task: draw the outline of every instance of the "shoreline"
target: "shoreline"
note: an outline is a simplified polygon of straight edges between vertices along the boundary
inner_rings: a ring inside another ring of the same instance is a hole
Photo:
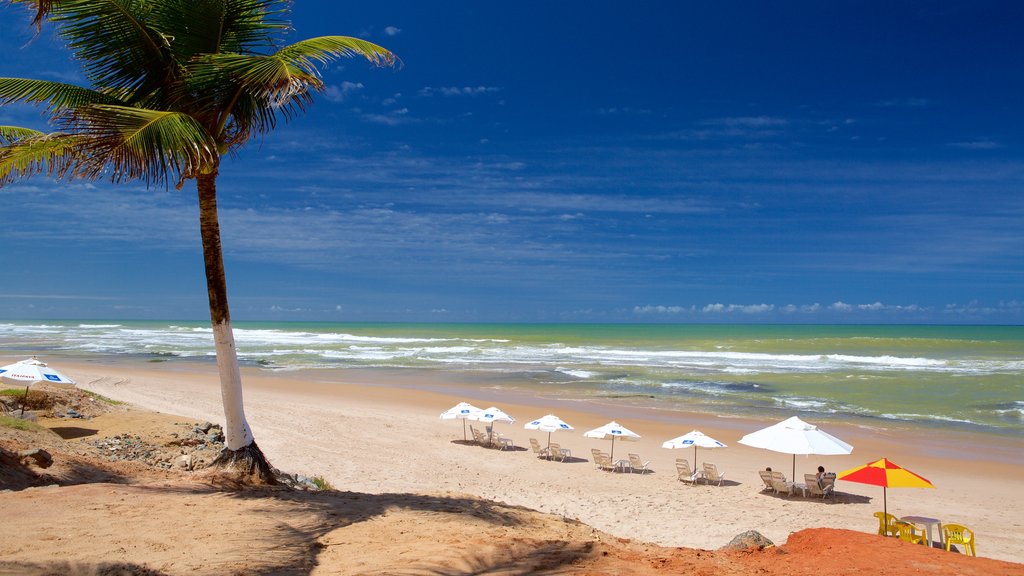
[[[775,421],[720,417],[536,396],[527,391],[486,387],[471,388],[455,379],[433,378],[345,372],[346,382],[323,372],[267,372],[247,367],[242,369],[246,411],[257,441],[274,466],[290,472],[324,476],[336,487],[373,493],[396,492],[449,494],[464,493],[574,518],[615,535],[664,545],[716,549],[741,531],[755,528],[779,544],[792,532],[809,527],[832,527],[874,532],[878,522],[870,515],[881,508],[881,488],[839,481],[838,490],[849,497],[834,504],[802,498],[787,498],[761,493],[757,471],[768,465],[789,475],[794,457],[736,444],[739,437]],[[885,457],[934,481],[938,490],[892,490],[888,496],[889,513],[928,515],[976,529],[981,555],[1015,562],[1024,556],[1024,503],[1011,497],[1024,487],[1020,440],[992,441],[971,449],[979,438],[956,431],[942,438],[932,433],[862,427],[826,422],[821,427],[856,447],[850,456],[796,458],[797,480],[820,464],[835,472]],[[99,356],[89,358],[52,354],[46,359],[76,380],[81,388],[152,410],[217,422],[223,419],[215,364],[203,361],[149,362]],[[576,428],[572,432],[554,434],[551,440],[571,449],[576,461],[564,464],[536,459],[529,451],[503,452],[462,445],[462,423],[438,419],[440,413],[463,399],[485,408],[494,403],[518,419],[514,425],[496,424],[496,429],[524,447],[532,436],[544,443],[546,435],[524,430],[521,424],[553,411]],[[699,450],[697,460],[714,462],[726,475],[727,485],[689,487],[675,479],[674,458],[693,458],[693,450],[664,450],[661,442],[696,428],[730,446],[723,450]],[[608,451],[609,442],[584,438],[581,433],[614,419],[643,436],[637,443],[615,443],[616,455],[634,452],[651,461],[652,475],[616,474],[597,471],[589,460],[591,447]],[[953,452],[941,450],[952,436],[960,447]]]

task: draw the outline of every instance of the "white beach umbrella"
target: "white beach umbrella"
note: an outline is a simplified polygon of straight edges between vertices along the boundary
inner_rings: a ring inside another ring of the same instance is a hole
[[[499,422],[514,423],[515,419],[497,407],[492,406],[475,414],[468,417],[468,419],[483,422],[493,431],[492,427],[494,422]]]
[[[791,474],[795,475],[795,456],[799,454],[810,455],[843,455],[850,454],[854,447],[795,416],[788,419],[768,427],[746,435],[739,440],[741,444],[788,454],[793,454],[793,470]]]
[[[614,421],[612,421],[604,425],[584,433],[584,437],[602,439],[611,439],[612,443],[609,456],[614,462],[614,443],[616,439],[631,441],[635,441],[639,440],[640,436]]]
[[[468,419],[484,422],[489,424],[495,422],[515,423],[515,419],[497,407],[492,406],[475,414],[468,417]]]
[[[480,412],[480,409],[466,402],[460,402],[459,404],[441,413],[440,418],[445,420],[460,419],[463,421],[464,433],[464,440],[466,440],[466,427],[465,420],[470,418]]]
[[[664,442],[661,447],[668,449],[676,449],[694,447],[694,470],[698,468],[697,461],[697,448],[700,447],[713,449],[714,448],[723,448],[727,447],[725,444],[710,437],[697,430],[691,432]]]
[[[24,405],[30,386],[34,383],[43,381],[67,384],[76,384],[73,380],[34,357],[1,367],[0,368],[0,378],[9,382],[26,385],[25,396],[22,402],[22,415],[24,412]]]
[[[563,430],[573,430],[574,428],[553,414],[548,414],[539,419],[530,422],[525,424],[524,428],[530,430],[538,430],[544,432],[548,432],[548,445],[550,448],[550,437],[552,432]]]

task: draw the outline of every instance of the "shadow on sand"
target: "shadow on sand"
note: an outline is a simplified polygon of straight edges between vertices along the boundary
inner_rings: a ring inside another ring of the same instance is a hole
[[[333,531],[380,517],[398,510],[451,514],[460,522],[470,517],[498,528],[523,525],[520,512],[534,512],[526,508],[471,498],[423,495],[408,493],[372,494],[335,491],[307,492],[277,487],[232,489],[209,485],[135,485],[131,489],[154,495],[210,496],[220,498],[257,501],[257,511],[264,508],[285,511],[269,528],[255,529],[252,525],[239,544],[245,548],[246,564],[242,573],[249,575],[299,576],[309,574],[319,563],[319,556],[334,543],[324,543],[324,537]],[[443,561],[411,561],[404,566],[384,566],[366,573],[447,575],[464,574],[564,574],[569,567],[592,552],[594,544],[548,541],[529,546],[501,547],[490,553],[482,552],[478,546],[465,550],[452,549],[452,557]],[[165,573],[142,564],[124,563],[86,564],[63,560],[39,564],[18,564],[0,561],[0,574],[95,576],[161,576],[178,570]]]

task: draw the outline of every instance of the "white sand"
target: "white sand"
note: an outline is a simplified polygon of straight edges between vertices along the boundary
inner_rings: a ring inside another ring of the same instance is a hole
[[[373,383],[319,384],[305,381],[299,373],[271,373],[243,369],[246,412],[258,443],[275,467],[291,472],[323,476],[339,489],[370,493],[405,492],[437,494],[464,493],[571,517],[615,535],[666,545],[716,549],[744,530],[755,529],[780,544],[793,532],[807,527],[832,527],[874,532],[878,522],[871,514],[882,509],[882,488],[839,481],[839,503],[762,493],[757,471],[769,465],[789,476],[793,456],[745,447],[736,442],[745,433],[773,423],[628,409],[618,421],[644,437],[639,442],[615,442],[616,459],[632,451],[651,461],[652,475],[599,472],[591,462],[590,448],[610,449],[610,442],[583,438],[582,433],[609,421],[605,408],[551,401],[554,411],[577,429],[551,437],[584,462],[562,463],[539,460],[529,451],[505,452],[458,444],[463,434],[461,421],[441,421],[437,415],[464,398]],[[796,457],[798,480],[821,464],[831,471],[839,471],[885,457],[931,480],[939,489],[890,489],[888,511],[897,515],[925,515],[970,526],[976,531],[979,555],[1022,563],[1024,556],[1024,442],[950,433],[941,439],[918,433],[827,425],[826,430],[856,446],[851,456]],[[69,358],[53,362],[88,390],[152,410],[215,422],[223,420],[215,366],[172,363],[85,362]],[[693,460],[693,450],[663,450],[660,442],[697,428],[730,446],[726,449],[698,451],[698,460],[713,462],[726,473],[727,485],[690,487],[676,480],[674,458]],[[480,407],[496,404],[519,420],[514,425],[496,424],[498,430],[525,448],[531,436],[545,443],[547,434],[525,431],[522,424],[547,412],[534,402],[492,388],[478,392]],[[941,446],[957,447],[946,455]],[[969,449],[980,438],[978,450]]]

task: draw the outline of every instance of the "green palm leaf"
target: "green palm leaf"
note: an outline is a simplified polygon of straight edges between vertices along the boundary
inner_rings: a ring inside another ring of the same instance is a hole
[[[103,93],[73,85],[40,80],[13,78],[0,78],[0,106],[17,102],[33,104],[46,103],[48,111],[57,111],[76,108],[80,106],[92,104],[124,104],[119,99]]]
[[[80,158],[79,149],[81,138],[65,134],[45,134],[37,131],[21,128],[0,126],[0,141],[7,143],[0,151],[0,186],[25,177],[38,174],[46,174],[58,177],[65,175],[76,163]]]
[[[149,182],[167,182],[172,175],[180,180],[216,168],[219,159],[216,143],[207,130],[191,116],[177,112],[157,111],[124,106],[94,105],[81,108],[72,132],[84,135],[88,140],[89,159],[75,167],[74,175],[94,179],[108,172],[113,181],[143,179]]]
[[[169,73],[173,75],[175,71],[170,55],[167,36],[149,25],[154,2],[146,0],[23,0],[37,9],[36,21],[46,18],[57,24],[59,33],[82,64],[86,75],[92,84],[105,90],[123,90],[140,97],[144,97],[165,83]]]
[[[341,36],[325,36],[300,41],[280,49],[275,56],[312,74],[316,74],[316,69],[312,62],[314,61],[325,64],[344,58],[362,56],[375,65],[382,66],[391,66],[398,63],[397,57],[389,51],[375,44],[356,38]]]
[[[26,138],[42,136],[45,134],[36,130],[13,126],[0,126],[0,145],[6,146]]]

